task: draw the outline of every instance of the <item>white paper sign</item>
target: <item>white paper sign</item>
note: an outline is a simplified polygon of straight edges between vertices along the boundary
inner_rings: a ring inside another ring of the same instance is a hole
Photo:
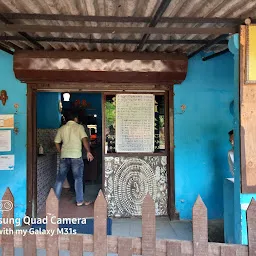
[[[116,99],[116,152],[154,152],[154,126],[155,114],[154,110],[155,102],[155,98],[153,94],[117,94]]]
[[[14,155],[0,155],[0,170],[14,170]]]
[[[13,129],[14,127],[14,115],[12,114],[8,115],[0,115],[0,128],[3,129]]]
[[[0,130],[0,152],[12,151],[11,150],[11,130]]]

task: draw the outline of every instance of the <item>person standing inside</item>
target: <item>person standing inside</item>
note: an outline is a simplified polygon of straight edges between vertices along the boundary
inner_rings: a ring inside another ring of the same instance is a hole
[[[234,177],[234,134],[232,129],[228,134],[229,134],[229,140],[232,147],[228,152],[228,162],[230,171],[233,177]]]
[[[54,187],[55,193],[58,199],[60,199],[62,188],[63,182],[65,181],[69,168],[71,168],[74,176],[75,184],[76,200],[77,206],[88,205],[92,202],[84,202],[83,185],[83,177],[84,163],[82,157],[82,144],[87,152],[87,157],[88,161],[92,161],[94,158],[90,151],[90,147],[87,140],[88,135],[86,134],[83,126],[78,123],[78,115],[73,112],[69,112],[66,119],[67,123],[60,128],[59,128],[56,136],[54,141],[58,152],[61,154],[60,164],[60,168],[56,178],[56,182]]]

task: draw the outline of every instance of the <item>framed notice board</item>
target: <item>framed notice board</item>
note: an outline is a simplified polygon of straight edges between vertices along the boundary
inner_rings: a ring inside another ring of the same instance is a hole
[[[154,144],[155,106],[155,96],[152,94],[117,94],[116,97],[116,152],[141,152],[154,153]]]

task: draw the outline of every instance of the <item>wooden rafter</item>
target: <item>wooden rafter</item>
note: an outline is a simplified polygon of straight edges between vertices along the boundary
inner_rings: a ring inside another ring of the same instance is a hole
[[[12,55],[15,53],[12,51],[4,45],[0,43],[0,50],[1,50]]]
[[[24,32],[17,31],[20,35],[35,46],[37,47],[35,48],[44,49],[42,45],[41,45],[33,38],[26,33]],[[12,25],[13,23],[13,22],[8,20],[3,14],[0,14],[0,20],[6,24]]]
[[[19,20],[23,19],[28,20],[48,20],[71,21],[77,21],[100,22],[123,22],[144,23],[148,23],[151,21],[151,17],[137,17],[127,16],[123,17],[117,16],[95,16],[75,15],[53,14],[46,14],[24,13],[2,13],[7,19],[14,20]],[[220,24],[228,24],[239,25],[244,23],[244,19],[238,18],[215,18],[193,17],[161,17],[157,23],[198,23],[202,24],[206,23],[211,24],[209,23]],[[255,23],[255,18],[251,20]]]
[[[105,44],[103,43],[110,44],[139,44],[141,40],[127,39],[103,39],[105,38],[99,39],[83,38],[63,37],[34,37],[35,40],[39,42],[58,42],[79,43],[100,43]],[[162,44],[160,45],[167,44],[207,44],[212,42],[212,40],[175,40],[169,39],[171,40],[149,40],[148,39],[147,44]],[[0,41],[24,41],[26,40],[22,37],[18,36],[0,36]],[[227,40],[223,40],[216,43],[217,44],[227,44],[228,42]]]
[[[238,28],[234,27],[225,27],[217,28],[213,27],[205,28],[177,28],[169,27],[171,28],[139,27],[96,27],[74,26],[67,26],[45,25],[28,25],[6,24],[0,24],[0,32],[17,32],[21,31],[30,32],[44,32],[48,33],[53,32],[78,33],[82,33],[91,34],[96,33],[100,34],[105,33],[118,34],[123,33],[128,34],[126,33],[157,34],[217,34],[215,35],[223,34],[227,34],[231,33],[232,34],[238,32]]]
[[[155,14],[152,18],[148,26],[149,27],[155,27],[168,7],[171,1],[172,0],[162,0],[162,1]],[[144,34],[137,48],[137,50],[142,50],[145,44],[150,36],[150,34],[146,33],[148,34]]]

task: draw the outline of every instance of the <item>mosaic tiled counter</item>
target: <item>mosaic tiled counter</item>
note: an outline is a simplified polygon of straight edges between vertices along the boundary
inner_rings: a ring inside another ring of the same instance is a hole
[[[56,178],[57,170],[57,154],[53,153],[49,153],[47,154],[42,156],[38,156],[37,161],[37,212],[39,212],[44,206],[50,190],[53,186],[55,182]]]
[[[37,143],[39,148],[40,143],[43,147],[44,151],[45,154],[50,153],[57,153],[54,141],[55,137],[57,133],[57,129],[37,129]]]
[[[156,215],[159,216],[167,215],[167,199],[168,195],[167,190],[167,156],[142,156],[140,157],[105,157],[105,182],[104,186],[105,194],[108,205],[108,216],[113,217],[122,217],[141,216],[141,206],[146,195],[149,193],[155,201]]]

